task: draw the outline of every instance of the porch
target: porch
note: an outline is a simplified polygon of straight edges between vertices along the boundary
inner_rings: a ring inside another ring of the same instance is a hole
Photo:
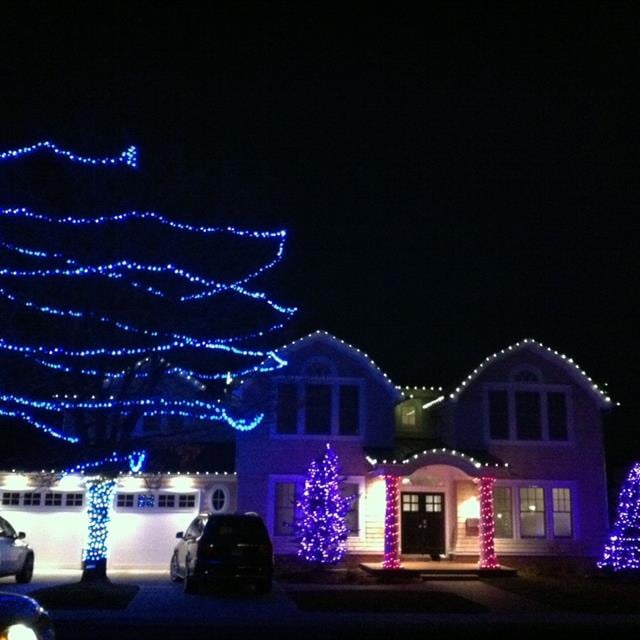
[[[382,562],[365,562],[360,564],[360,568],[367,573],[377,578],[410,577],[420,578],[424,580],[476,580],[483,577],[508,577],[517,575],[516,569],[500,565],[496,568],[480,568],[477,562],[462,562],[450,560],[431,561],[417,560],[402,560],[401,567],[392,569],[384,568]]]

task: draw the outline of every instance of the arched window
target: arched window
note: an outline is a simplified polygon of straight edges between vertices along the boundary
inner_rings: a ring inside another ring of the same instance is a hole
[[[528,367],[524,368],[519,368],[512,372],[511,378],[514,382],[531,383],[536,383],[541,381],[541,377],[539,373],[535,370],[531,368]]]
[[[337,372],[336,367],[332,361],[326,358],[313,358],[306,362],[303,368],[303,375],[312,378],[322,378],[337,377]]]

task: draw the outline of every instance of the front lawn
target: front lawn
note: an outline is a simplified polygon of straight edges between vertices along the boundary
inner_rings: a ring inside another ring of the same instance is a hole
[[[487,607],[452,593],[420,590],[389,590],[349,589],[335,590],[311,590],[289,591],[288,595],[293,599],[299,609],[306,611],[314,611],[388,613],[463,613],[487,613]]]
[[[585,577],[565,575],[561,577],[537,576],[522,576],[506,579],[484,580],[487,584],[533,600],[558,611],[598,613],[612,613],[627,614],[640,613],[640,579],[632,580],[618,576],[593,576]]]
[[[139,587],[135,585],[114,584],[109,581],[98,581],[96,582],[82,582],[60,585],[31,591],[28,595],[34,598],[47,609],[125,609],[138,591]]]

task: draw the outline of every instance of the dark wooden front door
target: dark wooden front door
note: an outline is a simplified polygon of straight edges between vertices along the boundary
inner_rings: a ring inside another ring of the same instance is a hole
[[[440,554],[445,554],[445,515],[444,494],[440,493],[403,493],[401,495],[401,524],[402,528],[401,543],[401,551],[405,554],[416,554],[429,555],[435,559],[439,559]]]

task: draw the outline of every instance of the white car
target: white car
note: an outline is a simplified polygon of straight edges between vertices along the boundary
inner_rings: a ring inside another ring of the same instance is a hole
[[[6,519],[0,517],[0,576],[14,575],[17,583],[30,583],[33,574],[34,562],[34,555],[33,551],[26,542],[24,532],[17,532]]]

